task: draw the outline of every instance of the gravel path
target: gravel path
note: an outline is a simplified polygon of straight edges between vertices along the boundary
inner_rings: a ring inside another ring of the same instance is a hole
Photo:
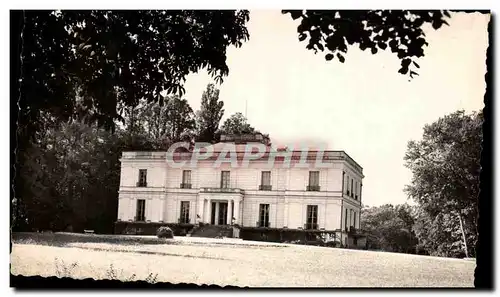
[[[50,276],[57,275],[61,276],[61,267],[76,263],[76,267],[70,268],[62,274],[76,278],[92,277],[98,279],[108,278],[111,264],[118,279],[127,280],[135,273],[135,279],[144,279],[150,274],[158,274],[157,281],[167,281],[173,283],[189,283],[260,287],[277,287],[281,286],[304,287],[473,287],[475,262],[463,260],[401,254],[316,247],[244,241],[231,239],[210,239],[177,237],[174,244],[157,245],[124,245],[105,243],[70,243],[65,247],[14,243],[11,257],[11,270],[13,274]]]

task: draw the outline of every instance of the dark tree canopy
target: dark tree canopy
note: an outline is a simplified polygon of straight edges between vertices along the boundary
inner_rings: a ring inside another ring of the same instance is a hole
[[[204,142],[212,142],[217,140],[217,134],[219,127],[220,122],[224,114],[224,102],[219,101],[219,91],[214,84],[209,84],[204,92],[203,91],[201,102],[201,107],[197,114],[198,136],[197,141]]]
[[[368,242],[369,247],[373,249],[381,249],[385,251],[402,252],[413,252],[417,243],[417,239],[412,229],[413,223],[412,210],[410,206],[406,204],[398,205],[394,206],[390,204],[386,204],[378,207],[364,207],[361,213],[361,229],[369,233]]]
[[[477,227],[479,190],[481,165],[480,167],[483,116],[482,112],[468,115],[463,110],[444,116],[433,123],[425,126],[422,141],[410,141],[405,156],[405,166],[412,171],[413,177],[410,184],[405,189],[406,193],[419,204],[421,208],[439,229],[445,222],[450,225],[449,230],[443,230],[451,234],[463,232],[462,236],[466,238],[467,252],[472,252],[478,232]],[[431,225],[429,222],[421,225]],[[464,226],[461,232],[460,225]],[[436,218],[443,220],[437,222]]]
[[[248,32],[245,26],[249,18],[248,11],[219,10],[215,11],[151,11],[25,11],[21,26],[22,30],[22,76],[20,104],[27,122],[35,122],[39,111],[46,110],[63,119],[74,117],[76,96],[83,98],[80,108],[92,113],[90,120],[112,129],[116,120],[121,118],[117,111],[119,102],[132,107],[141,99],[161,101],[160,92],[165,91],[169,94],[184,94],[183,83],[188,74],[206,68],[218,83],[229,71],[226,61],[226,48],[231,45],[239,47],[248,39]]]
[[[299,41],[307,41],[306,48],[318,52],[326,52],[325,59],[329,61],[336,57],[343,64],[349,45],[358,44],[361,50],[370,50],[374,55],[380,50],[390,49],[401,61],[401,67],[399,73],[412,77],[417,74],[418,65],[415,60],[424,56],[424,46],[428,46],[422,26],[427,23],[431,24],[434,29],[439,29],[443,24],[447,24],[445,19],[451,15],[446,11],[424,11],[390,10],[351,11],[347,10],[330,11],[296,10],[282,10],[283,14],[290,14],[293,20],[300,19],[301,22],[297,29]]]
[[[247,121],[247,119],[241,112],[237,112],[229,117],[229,118],[225,120],[221,128],[221,133],[226,134],[248,134],[255,133],[256,129],[250,125]]]

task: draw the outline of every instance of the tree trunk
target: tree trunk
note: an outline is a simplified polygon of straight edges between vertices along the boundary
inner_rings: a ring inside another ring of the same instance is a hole
[[[458,214],[460,225],[460,227],[463,239],[464,245],[465,254],[468,259],[468,249],[466,240],[466,236],[464,230],[462,217],[460,211]]]

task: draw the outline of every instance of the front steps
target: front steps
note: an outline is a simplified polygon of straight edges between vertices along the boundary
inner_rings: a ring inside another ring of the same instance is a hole
[[[194,237],[219,238],[227,237],[232,238],[233,236],[233,226],[227,225],[210,225],[206,224],[206,225],[195,226],[188,234],[187,236]]]

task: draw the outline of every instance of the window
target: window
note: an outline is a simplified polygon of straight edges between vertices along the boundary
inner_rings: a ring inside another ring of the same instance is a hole
[[[262,171],[261,174],[261,184],[259,188],[259,190],[266,190],[270,191],[272,189],[271,182],[271,171]]]
[[[345,224],[345,228],[347,231],[348,227],[348,209],[345,209],[345,222],[344,226]]]
[[[350,182],[349,176],[347,176],[347,188],[346,186],[347,192],[347,196],[351,195],[350,194],[350,190],[348,189],[350,189],[349,184],[349,180]]]
[[[182,188],[190,189],[191,187],[191,170],[183,170],[182,180],[181,187]]]
[[[269,227],[269,208],[270,208],[269,204],[260,204],[259,207],[259,219],[258,226],[261,227]]]
[[[316,205],[308,205],[307,208],[307,216],[306,229],[318,229],[318,225],[317,223],[318,219],[317,214],[318,216],[318,206]]]
[[[319,181],[319,171],[310,171],[309,174],[309,184],[307,188],[308,191],[318,191],[320,190]]]
[[[357,214],[354,210],[353,222],[354,220],[353,225],[353,227],[356,228],[356,216]]]
[[[353,211],[351,208],[350,213],[350,225],[352,228],[353,224]]]
[[[187,224],[190,223],[189,212],[189,208],[190,204],[189,201],[181,201],[181,205],[180,222],[178,223],[183,223]]]
[[[229,188],[230,184],[230,171],[222,171],[221,176],[221,188]]]
[[[147,187],[147,169],[139,169],[139,179],[137,183],[137,187]]]
[[[143,199],[138,199],[137,202],[136,212],[136,216],[135,220],[138,221],[145,221],[145,200]]]
[[[355,200],[359,199],[358,198],[358,192],[359,194],[358,189],[359,189],[358,186],[358,182],[356,182],[355,185]]]
[[[353,197],[354,193],[353,192],[353,186],[354,182],[352,178],[351,181],[351,194],[350,192],[351,195],[349,196]]]

